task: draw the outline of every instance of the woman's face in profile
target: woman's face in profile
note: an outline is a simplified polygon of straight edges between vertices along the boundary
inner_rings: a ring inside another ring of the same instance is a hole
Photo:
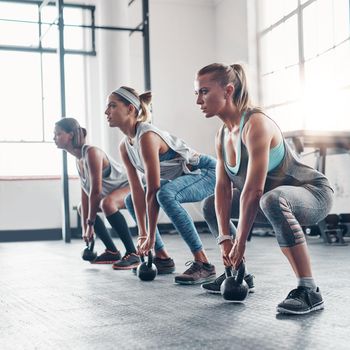
[[[208,73],[197,77],[194,83],[195,89],[195,93],[197,97],[196,103],[200,106],[201,110],[205,115],[206,118],[210,118],[220,113],[226,102],[225,95],[225,91],[216,81],[212,79],[212,74]]]

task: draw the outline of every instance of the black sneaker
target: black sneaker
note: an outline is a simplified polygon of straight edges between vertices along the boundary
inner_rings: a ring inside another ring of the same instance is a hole
[[[190,266],[184,273],[179,275],[175,277],[175,283],[182,284],[199,284],[204,282],[208,282],[214,280],[216,276],[215,266],[210,264],[206,264],[202,262],[196,261],[190,261],[186,263],[186,266]]]
[[[201,287],[203,289],[209,293],[216,294],[221,294],[220,289],[221,285],[226,278],[226,276],[224,272],[222,275],[221,275],[212,282],[202,284]],[[247,284],[249,289],[249,293],[254,293],[255,289],[254,282],[254,275],[250,274],[249,274],[244,277],[244,279]]]
[[[324,308],[324,304],[319,288],[317,287],[316,291],[306,287],[299,286],[298,288],[292,290],[288,295],[286,299],[277,306],[277,312],[287,314],[306,314],[313,311],[319,310]]]
[[[113,252],[109,250],[106,249],[105,252],[98,256],[97,256],[95,260],[91,261],[92,264],[112,264],[117,261],[121,259],[121,255],[119,251]]]
[[[137,254],[133,253],[126,253],[122,259],[116,262],[112,265],[112,268],[115,270],[129,270],[135,268],[135,270],[140,263],[141,262],[139,257]]]
[[[171,258],[163,259],[156,257],[155,257],[153,261],[153,262],[156,266],[158,271],[158,274],[170,274],[174,272],[175,270],[175,264],[173,259]],[[136,274],[136,269],[138,268],[133,268],[132,272]]]

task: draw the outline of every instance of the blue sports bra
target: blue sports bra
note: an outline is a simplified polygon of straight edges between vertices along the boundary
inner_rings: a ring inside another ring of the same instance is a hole
[[[269,156],[268,172],[269,172],[273,170],[279,166],[283,159],[285,154],[285,151],[283,139],[282,139],[280,143],[276,146],[270,149]],[[241,134],[244,123],[245,115],[247,113],[243,113],[242,117],[241,118],[239,130],[239,136],[237,140],[236,147],[237,160],[235,166],[231,166],[227,163],[226,158],[225,148],[223,148],[225,156],[225,162],[227,166],[227,167],[233,175],[236,175],[238,172],[240,164],[241,150]]]

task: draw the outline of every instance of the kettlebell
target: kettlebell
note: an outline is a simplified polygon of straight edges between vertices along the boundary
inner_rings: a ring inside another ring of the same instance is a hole
[[[144,256],[141,256],[141,261],[142,263],[137,267],[136,274],[142,281],[150,281],[154,280],[158,273],[157,268],[155,264],[153,264],[153,258],[152,253],[150,250],[148,253],[148,257],[147,262],[145,261]]]
[[[90,243],[88,242],[86,242],[86,248],[83,250],[82,255],[82,259],[86,261],[90,261],[91,262],[95,260],[97,256],[97,254],[94,250],[94,247],[95,241],[93,238]]]
[[[226,278],[221,285],[220,290],[223,297],[226,301],[240,302],[245,300],[248,294],[249,289],[245,281],[243,280],[245,271],[245,266],[243,260],[239,266],[238,271],[236,276],[232,276],[232,267],[226,267],[225,270]]]

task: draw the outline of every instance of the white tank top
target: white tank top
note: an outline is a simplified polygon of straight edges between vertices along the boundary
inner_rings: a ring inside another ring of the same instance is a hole
[[[137,125],[136,133],[133,144],[130,143],[127,137],[123,138],[129,158],[134,167],[139,171],[144,174],[145,172],[140,149],[140,139],[142,135],[148,132],[153,132],[160,136],[167,145],[179,155],[174,158],[169,160],[160,161],[160,175],[161,179],[172,180],[184,174],[196,174],[200,173],[200,169],[191,172],[186,165],[188,164],[193,165],[198,165],[200,155],[195,151],[186,145],[184,141],[166,132],[159,129],[151,124],[142,122]]]
[[[109,162],[109,167],[103,170],[102,179],[102,196],[105,197],[112,192],[117,189],[122,188],[128,186],[128,181],[126,172],[124,167],[106,154],[104,152]],[[79,175],[81,181],[81,185],[85,193],[88,195],[90,194],[91,181],[90,177],[88,164],[87,159],[87,153],[90,148],[96,146],[83,145],[82,150],[83,170],[84,168],[83,175],[80,171],[78,161],[76,162]]]

